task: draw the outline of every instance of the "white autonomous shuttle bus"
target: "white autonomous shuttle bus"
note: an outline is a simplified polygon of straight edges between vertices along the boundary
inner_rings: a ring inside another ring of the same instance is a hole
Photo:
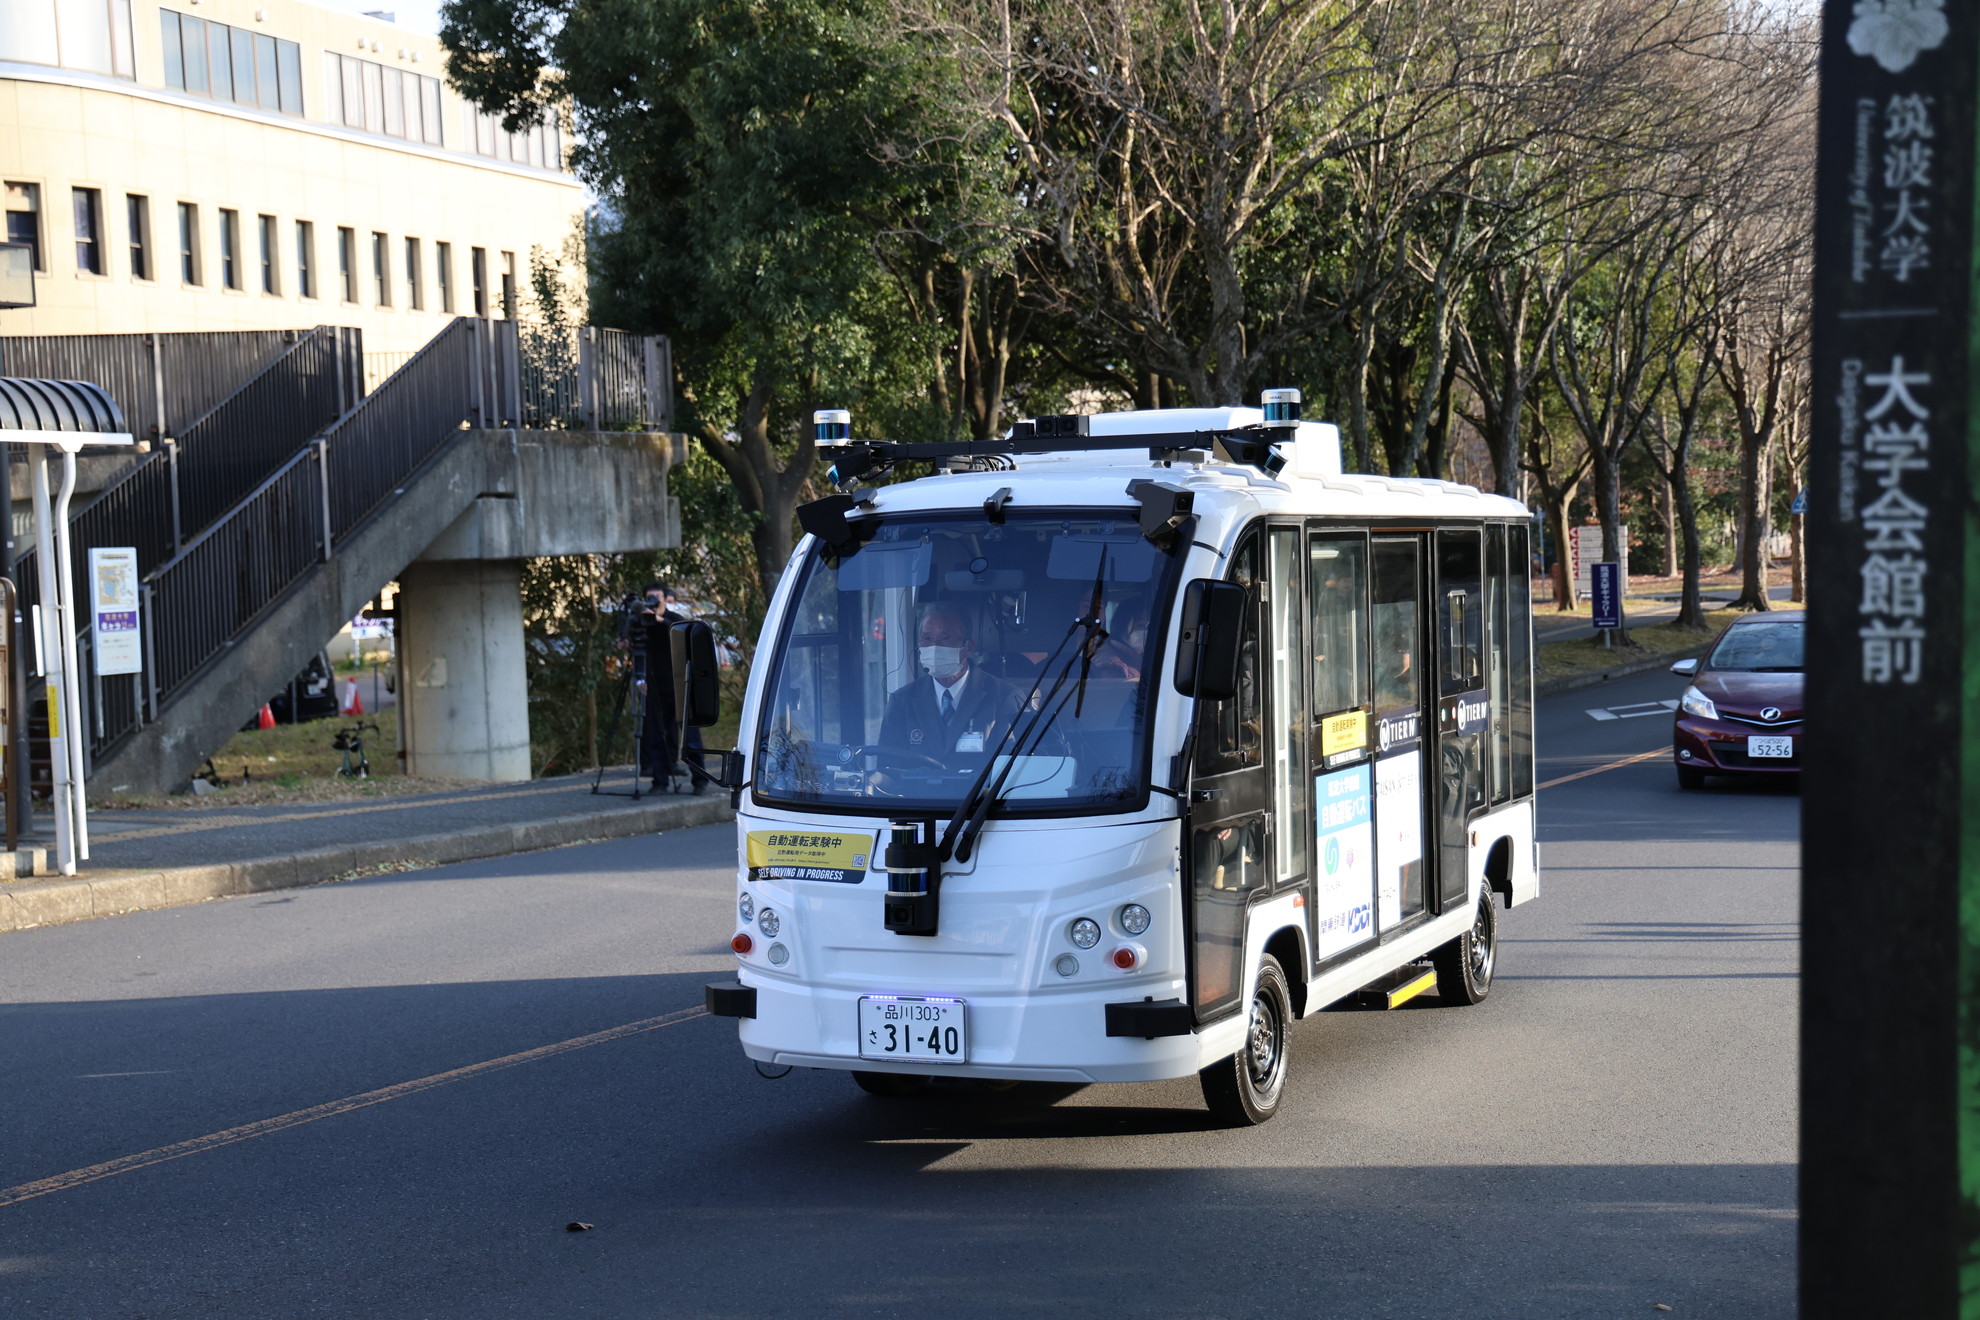
[[[1199,1074],[1209,1108],[1232,1124],[1264,1122],[1282,1103],[1291,1022],[1365,988],[1473,1005],[1487,996],[1496,961],[1497,908],[1537,895],[1527,509],[1462,485],[1343,474],[1337,429],[1298,419],[1298,392],[1273,390],[1263,406],[1036,418],[989,444],[920,445],[851,441],[845,412],[817,414],[840,491],[800,511],[806,533],[773,598],[749,687],[738,753],[725,758],[743,855],[733,917],[738,978],[707,987],[710,1011],[737,1018],[744,1053],[761,1064],[847,1069],[868,1092],[907,1095],[937,1076],[1061,1082],[1141,1081]],[[934,475],[875,488],[859,484],[908,459],[934,463]]]

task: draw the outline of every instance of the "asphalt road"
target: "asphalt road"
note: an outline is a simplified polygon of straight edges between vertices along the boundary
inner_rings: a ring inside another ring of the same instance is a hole
[[[1583,774],[1544,790],[1545,893],[1502,919],[1505,942],[1492,998],[1462,1010],[1425,997],[1394,1013],[1329,1011],[1296,1028],[1293,1091],[1280,1118],[1252,1131],[1210,1130],[1192,1080],[1011,1099],[959,1088],[915,1101],[875,1101],[834,1072],[761,1080],[734,1046],[732,1024],[696,1014],[702,981],[726,969],[732,836],[712,828],[0,936],[0,1314],[10,1317],[659,1316],[1611,1317],[1663,1314],[1760,1320],[1793,1315],[1797,795],[1765,786],[1679,794],[1666,758],[1600,770],[1664,742],[1668,717],[1591,719],[1589,706],[1638,707],[1677,695],[1661,673],[1554,700],[1542,707],[1543,781]]]

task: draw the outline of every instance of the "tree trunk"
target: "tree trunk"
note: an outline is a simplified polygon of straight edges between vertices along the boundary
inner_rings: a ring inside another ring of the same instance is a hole
[[[1679,628],[1703,630],[1707,627],[1702,606],[1701,565],[1701,540],[1697,524],[1696,507],[1689,488],[1688,462],[1681,457],[1675,461],[1671,479],[1667,484],[1667,498],[1675,507],[1678,534],[1682,539],[1682,582],[1680,608],[1674,625]]]
[[[1663,484],[1661,504],[1662,521],[1664,534],[1663,545],[1663,559],[1660,576],[1668,578],[1677,575],[1681,561],[1677,541],[1678,531],[1676,521],[1674,490],[1676,475]]]
[[[1790,515],[1791,564],[1791,600],[1797,603],[1805,603],[1805,565],[1804,516],[1798,513]]]
[[[1551,569],[1556,609],[1560,612],[1573,612],[1575,605],[1572,580],[1569,568],[1569,546],[1567,512],[1573,489],[1571,485],[1556,498],[1543,498],[1544,514],[1550,540],[1554,548],[1554,562]]]
[[[1767,543],[1771,510],[1771,447],[1768,436],[1749,434],[1742,436],[1741,453],[1741,494],[1739,512],[1739,557],[1742,579],[1740,595],[1733,604],[1734,609],[1766,611],[1771,608],[1767,595],[1768,573]]]

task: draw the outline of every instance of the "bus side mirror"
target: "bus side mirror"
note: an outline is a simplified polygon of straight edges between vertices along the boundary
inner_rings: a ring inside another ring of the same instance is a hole
[[[1237,694],[1241,638],[1249,595],[1245,588],[1235,583],[1198,578],[1186,586],[1174,671],[1174,687],[1182,695],[1220,700]]]
[[[675,698],[680,721],[686,727],[702,728],[715,724],[720,718],[719,668],[712,630],[702,621],[690,620],[673,624],[669,635]]]

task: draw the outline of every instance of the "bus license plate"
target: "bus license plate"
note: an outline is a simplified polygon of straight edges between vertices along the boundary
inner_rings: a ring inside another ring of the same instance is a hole
[[[919,1062],[966,1063],[968,1050],[965,1004],[961,1000],[937,997],[919,998],[868,996],[858,1000],[859,1053],[862,1058],[913,1060]]]
[[[1750,736],[1747,740],[1747,753],[1750,758],[1790,758],[1794,755],[1793,738],[1784,736]]]

